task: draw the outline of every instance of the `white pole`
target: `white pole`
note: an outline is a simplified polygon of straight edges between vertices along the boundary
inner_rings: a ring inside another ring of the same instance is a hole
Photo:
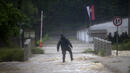
[[[42,29],[43,25],[43,11],[41,11],[41,31],[40,38],[40,42],[42,42],[42,31],[43,27]]]

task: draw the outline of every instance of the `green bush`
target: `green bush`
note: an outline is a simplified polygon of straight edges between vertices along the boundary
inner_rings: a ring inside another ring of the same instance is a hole
[[[122,50],[130,50],[130,41],[127,41],[127,40],[123,42],[118,45],[118,49],[121,51]],[[116,44],[113,44],[113,50],[116,50]]]
[[[104,56],[105,56],[105,49],[102,48],[100,52],[99,51],[99,55]]]
[[[32,47],[32,54],[44,54],[44,50],[43,49],[34,47],[33,49]]]
[[[49,39],[49,35],[47,33],[42,39],[42,43],[43,43],[47,40]],[[40,44],[40,40],[35,43],[38,45]]]
[[[121,44],[119,47],[120,49],[125,50],[130,50],[130,42],[128,42]]]
[[[23,61],[24,59],[24,51],[21,49],[17,49],[7,48],[4,48],[0,49],[0,62],[9,61]]]

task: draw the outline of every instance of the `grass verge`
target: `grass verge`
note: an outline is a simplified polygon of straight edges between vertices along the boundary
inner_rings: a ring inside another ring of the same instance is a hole
[[[95,53],[95,51],[90,48],[86,50],[82,53]]]
[[[11,48],[0,48],[0,62],[4,62],[13,61],[24,61],[24,51],[22,49],[18,48],[17,49]]]
[[[130,50],[130,40],[126,40],[128,41],[125,41],[121,43],[120,43],[118,47],[119,47],[119,51],[126,50]],[[116,50],[116,44],[113,44],[113,48],[112,46],[113,50]]]

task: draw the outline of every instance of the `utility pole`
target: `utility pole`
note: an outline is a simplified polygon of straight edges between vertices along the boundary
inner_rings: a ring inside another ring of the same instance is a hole
[[[43,11],[41,11],[41,25],[40,38],[40,47],[42,47],[42,36],[43,24]]]

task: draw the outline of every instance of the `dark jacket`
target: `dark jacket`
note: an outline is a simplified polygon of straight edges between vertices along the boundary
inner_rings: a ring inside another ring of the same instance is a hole
[[[59,51],[59,47],[61,46],[61,50],[64,51],[71,50],[72,46],[73,47],[69,40],[67,39],[63,36],[62,35],[57,45],[57,51]]]

